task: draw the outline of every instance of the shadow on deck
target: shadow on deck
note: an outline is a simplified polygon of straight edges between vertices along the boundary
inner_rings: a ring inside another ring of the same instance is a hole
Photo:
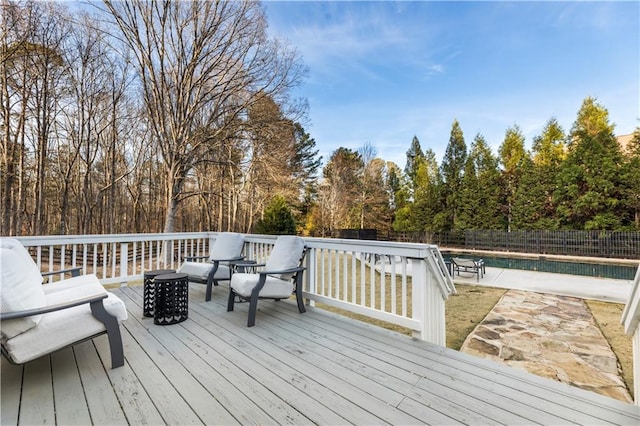
[[[125,301],[130,316],[122,328],[126,363],[123,367],[111,371],[106,335],[18,367],[2,361],[1,424],[275,424],[382,424],[452,424],[456,423],[479,424],[640,424],[640,408],[452,350],[447,349],[316,309],[300,315],[294,303],[265,301],[260,303],[256,327],[246,328],[247,304],[238,304],[234,312],[226,313],[226,289],[222,286],[214,289],[214,300],[204,303],[204,286],[190,285],[189,320],[167,327],[154,326],[152,318],[142,318],[142,286],[114,290]]]

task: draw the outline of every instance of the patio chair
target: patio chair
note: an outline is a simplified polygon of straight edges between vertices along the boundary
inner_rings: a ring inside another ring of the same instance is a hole
[[[128,318],[125,304],[116,296],[105,290],[95,275],[75,275],[70,278],[42,285],[43,275],[25,248],[18,240],[10,238],[0,238],[0,328],[2,353],[12,364],[22,364],[61,349],[106,333],[109,341],[112,369],[124,365],[123,347],[119,325]]]
[[[302,295],[302,282],[304,267],[301,266],[305,252],[304,239],[294,236],[279,236],[276,241],[266,264],[257,264],[250,262],[235,262],[236,267],[253,269],[255,272],[237,272],[232,274],[228,302],[227,311],[233,311],[236,298],[241,301],[249,301],[249,310],[247,326],[252,328],[255,324],[258,299],[269,299],[278,300],[291,298],[292,293],[296,295],[298,308],[300,313],[306,312]],[[256,268],[263,268],[261,271]]]
[[[223,232],[217,236],[211,248],[209,256],[195,256],[185,257],[186,261],[177,272],[183,273],[187,273],[189,281],[204,284],[208,287],[206,289],[205,301],[210,301],[212,294],[212,287],[219,285],[219,281],[228,281],[231,277],[229,262],[243,259],[242,253],[244,246],[244,237],[242,234],[227,232]]]
[[[464,272],[468,273],[475,274],[478,282],[480,278],[484,276],[485,270],[484,260],[480,259],[476,260],[455,257],[451,259],[453,269],[459,277],[460,272]]]

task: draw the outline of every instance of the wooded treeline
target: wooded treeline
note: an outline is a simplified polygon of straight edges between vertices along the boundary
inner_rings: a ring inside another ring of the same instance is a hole
[[[305,103],[290,97],[290,89],[299,84],[306,71],[295,49],[266,35],[267,21],[261,4],[254,2],[105,2],[87,10],[70,10],[64,2],[1,1],[0,79],[2,235],[71,234],[214,230],[250,231],[273,195],[282,194],[296,211],[304,210],[305,191],[311,191],[320,163],[314,141],[299,122],[306,112]]]
[[[554,117],[548,120],[540,135],[534,136],[530,151],[526,149],[524,135],[517,125],[507,129],[497,154],[493,153],[484,137],[478,133],[468,148],[460,123],[454,120],[444,156],[439,165],[432,148],[423,149],[418,138],[414,137],[409,148],[403,172],[395,165],[376,159],[368,161],[368,155],[342,148],[335,151],[324,170],[325,179],[320,188],[318,223],[327,224],[322,228],[376,228],[385,235],[388,230],[442,232],[473,230],[640,230],[640,128],[622,145],[614,134],[614,125],[609,122],[608,111],[593,98],[586,97],[570,130],[566,132]]]
[[[444,158],[439,164],[432,149],[423,149],[417,136],[410,142],[405,169],[377,157],[376,148],[367,143],[361,149],[338,148],[323,167],[313,137],[304,129],[306,102],[291,97],[291,89],[302,83],[306,70],[295,48],[268,36],[265,13],[259,2],[189,2],[105,1],[88,10],[69,9],[65,3],[1,0],[0,101],[1,158],[0,163],[0,235],[80,234],[211,230],[215,231],[268,232],[270,223],[289,230],[289,217],[278,212],[285,208],[293,213],[300,233],[325,237],[342,228],[375,228],[381,231],[455,231],[469,229],[640,229],[640,129],[622,152],[605,108],[587,97],[568,133],[552,118],[526,151],[524,136],[517,126],[507,129],[498,153],[494,154],[482,135],[476,135],[468,148],[460,123],[454,121]]]

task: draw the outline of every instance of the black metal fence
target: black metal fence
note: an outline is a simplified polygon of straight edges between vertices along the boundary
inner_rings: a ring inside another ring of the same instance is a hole
[[[468,230],[463,232],[444,232],[440,233],[418,232],[392,232],[388,235],[390,240],[409,242],[417,242],[433,244],[446,248],[451,248],[544,254],[631,259],[640,259],[640,232],[598,231],[580,231],[576,230],[558,231],[514,231]]]
[[[349,239],[374,240],[378,240],[378,234],[376,229],[340,229],[332,235],[336,238]]]

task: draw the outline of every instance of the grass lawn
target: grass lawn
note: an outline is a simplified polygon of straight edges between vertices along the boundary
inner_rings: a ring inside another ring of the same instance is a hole
[[[623,326],[621,322],[622,313],[625,306],[621,304],[587,300],[586,303],[592,314],[598,326],[609,343],[617,357],[622,370],[622,377],[632,397],[634,396],[633,391],[634,388],[633,373],[632,342],[630,337],[625,334]]]
[[[489,287],[479,286],[456,285],[457,294],[449,297],[446,303],[445,309],[446,315],[446,339],[447,347],[459,351],[467,336],[471,333],[478,323],[482,321],[491,310],[506,291],[505,289],[501,289]]]

